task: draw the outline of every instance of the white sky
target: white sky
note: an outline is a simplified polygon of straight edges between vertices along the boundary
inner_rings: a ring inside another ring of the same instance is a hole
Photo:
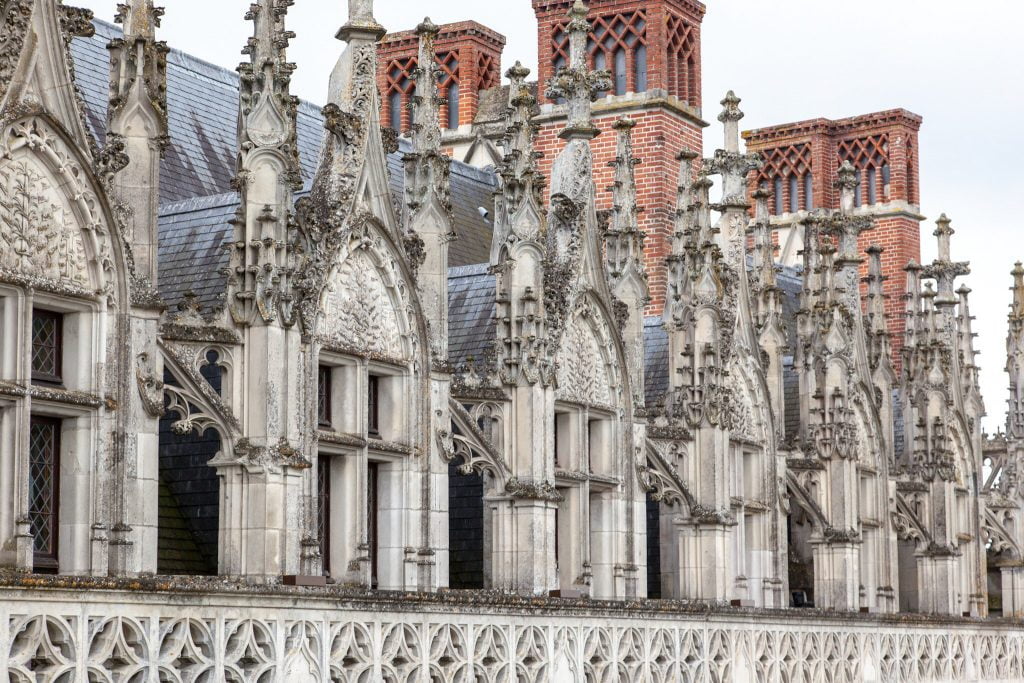
[[[928,263],[935,255],[932,220],[944,211],[954,220],[954,258],[971,262],[973,274],[964,280],[972,288],[982,379],[989,415],[985,423],[990,432],[1003,425],[1007,382],[1004,372],[1009,273],[1015,260],[1024,260],[1024,218],[1020,207],[1024,177],[1018,155],[1024,145],[1024,40],[1018,30],[1024,23],[1024,4],[1017,0],[798,0],[705,0],[708,7],[702,39],[705,119],[715,123],[719,98],[731,87],[743,98],[744,129],[822,116],[836,118],[902,106],[924,117],[920,143],[922,210],[929,218],[922,240],[922,257]],[[377,0],[375,16],[391,31],[413,28],[427,14],[437,24],[472,18],[504,34],[508,40],[503,57],[503,70],[518,59],[535,71],[537,43],[533,11],[529,0]],[[250,0],[163,0],[167,8],[160,34],[171,46],[230,69],[237,65],[251,25],[242,20]],[[347,0],[297,0],[289,15],[289,28],[297,33],[288,57],[299,65],[292,84],[295,94],[321,105],[325,98],[328,76],[343,46],[333,38],[347,11]],[[112,20],[117,0],[65,0],[94,10],[98,18]],[[708,153],[720,142],[717,123],[705,132]]]

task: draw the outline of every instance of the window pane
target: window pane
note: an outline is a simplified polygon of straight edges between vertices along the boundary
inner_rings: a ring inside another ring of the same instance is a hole
[[[319,366],[318,371],[317,400],[318,420],[319,426],[330,426],[331,422],[331,414],[330,389],[332,374],[332,369],[328,366]]]
[[[317,474],[318,504],[317,528],[321,551],[323,571],[325,575],[330,573],[330,457],[320,454],[318,460]]]
[[[594,58],[594,66],[595,70],[607,70],[607,59],[605,53],[602,51],[598,51]],[[599,91],[597,95],[600,98],[605,98],[609,92],[605,90],[603,91]]]
[[[458,84],[452,83],[449,87],[447,92],[448,108],[448,122],[447,127],[450,129],[457,129],[459,126],[459,93]]]
[[[32,321],[32,371],[34,379],[59,382],[61,378],[62,332],[62,315],[53,312],[34,309]]]
[[[874,205],[877,201],[877,190],[876,186],[877,176],[876,172],[874,168],[869,168],[867,174],[868,204]]]
[[[47,563],[52,569],[56,567],[58,533],[57,523],[59,480],[59,421],[44,419],[32,419],[30,426],[29,453],[29,515],[33,546],[36,556],[36,563],[46,568]]]
[[[400,133],[401,131],[401,116],[402,100],[401,93],[396,91],[391,93],[389,97],[389,124],[391,128]]]
[[[799,186],[797,177],[795,176],[790,176],[789,183],[789,192],[790,196],[789,199],[790,211],[794,213],[799,211]]]
[[[774,181],[774,196],[775,214],[780,215],[784,213],[783,180],[777,177]]]
[[[616,95],[624,95],[627,90],[627,81],[626,54],[624,49],[621,48],[614,53],[614,86]]]
[[[368,384],[367,410],[368,418],[368,431],[370,435],[379,436],[379,378],[370,374]]]
[[[805,193],[805,209],[809,211],[814,209],[813,194],[813,176],[808,172],[804,177]]]
[[[647,55],[646,46],[640,45],[635,52],[636,92],[645,92],[647,89]]]

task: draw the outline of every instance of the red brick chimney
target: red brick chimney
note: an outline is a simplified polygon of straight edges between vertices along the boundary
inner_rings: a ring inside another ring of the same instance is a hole
[[[860,235],[860,247],[862,251],[872,244],[882,246],[882,275],[888,278],[884,286],[889,331],[892,335],[893,361],[898,368],[903,338],[903,299],[905,284],[904,267],[911,258],[920,263],[920,210],[918,135],[922,118],[902,108],[832,121],[823,118],[763,128],[743,133],[749,152],[760,152],[765,161],[764,168],[750,177],[751,192],[764,182],[774,194],[771,204],[773,219],[779,226],[780,262],[790,266],[799,263],[798,251],[802,246],[802,235],[786,227],[799,220],[799,213],[817,208],[838,208],[839,198],[835,185],[839,164],[849,160],[861,175],[857,193],[857,212],[875,218],[875,228]],[[862,267],[862,276],[867,274],[866,260]]]
[[[435,42],[437,61],[444,75],[439,84],[439,94],[449,99],[449,104],[442,106],[440,114],[442,125],[450,130],[474,122],[479,104],[479,92],[499,85],[501,77],[501,55],[506,41],[504,36],[474,21],[465,21],[439,26],[440,30]],[[386,34],[378,45],[378,85],[381,96],[381,120],[383,125],[392,127],[401,132],[406,131],[410,123],[409,105],[414,89],[414,82],[411,75],[417,64],[418,38],[413,30]]]
[[[624,115],[638,122],[633,131],[634,153],[643,162],[636,170],[641,229],[646,232],[645,250],[652,300],[647,312],[650,316],[662,313],[666,290],[665,258],[669,255],[675,208],[679,166],[676,157],[684,148],[702,152],[701,92],[700,30],[706,7],[696,0],[592,0],[588,4],[588,18],[592,27],[588,53],[591,67],[610,70],[614,86],[593,105],[594,123],[604,134],[593,140],[594,172],[599,208],[610,208],[613,171],[606,164],[615,157],[616,139],[610,124]],[[557,135],[565,123],[565,108],[544,98],[546,84],[560,66],[567,65],[568,36],[565,29],[572,0],[532,0],[538,22],[539,96],[543,108],[537,120],[541,127],[536,146],[546,155],[540,161],[541,171],[549,176],[551,164],[564,143]]]

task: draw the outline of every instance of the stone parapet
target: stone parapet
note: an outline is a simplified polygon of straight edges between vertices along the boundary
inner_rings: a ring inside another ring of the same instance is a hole
[[[881,681],[1008,681],[1024,679],[1024,632],[1012,621],[828,613],[820,610],[756,610],[671,601],[620,603],[565,599],[523,599],[473,590],[434,595],[386,592],[357,592],[338,587],[316,588],[254,587],[212,579],[165,578],[127,582],[10,576],[0,586],[0,670],[9,671],[13,680],[92,680],[95,674],[113,675],[118,680],[236,680],[341,681],[358,680],[484,680],[581,681],[780,680]]]

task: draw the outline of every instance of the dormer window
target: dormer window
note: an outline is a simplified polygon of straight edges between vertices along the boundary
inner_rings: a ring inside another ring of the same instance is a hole
[[[62,384],[63,326],[63,314],[34,308],[32,318],[32,381],[54,384]]]

